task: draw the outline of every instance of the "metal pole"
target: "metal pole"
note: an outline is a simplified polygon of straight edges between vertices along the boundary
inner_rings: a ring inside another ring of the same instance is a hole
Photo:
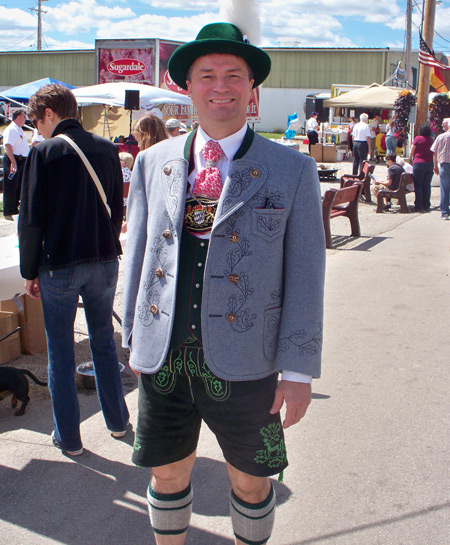
[[[428,99],[430,83],[430,74],[431,68],[420,63],[419,82],[417,99],[416,130],[422,123],[426,123],[428,108]],[[435,12],[436,0],[425,0],[425,4],[423,28],[423,37],[428,46],[432,49],[434,32]]]
[[[413,88],[413,80],[411,66],[411,43],[412,21],[412,0],[407,0],[406,25],[406,73],[406,88]]]

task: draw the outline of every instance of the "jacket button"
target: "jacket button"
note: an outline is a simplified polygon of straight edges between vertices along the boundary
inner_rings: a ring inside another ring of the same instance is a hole
[[[155,272],[156,276],[159,278],[160,278],[164,277],[164,273],[162,268],[157,268]]]
[[[261,175],[260,170],[256,169],[252,169],[250,173],[251,177],[256,178],[257,178]]]
[[[170,175],[172,170],[171,167],[167,166],[165,167],[164,167],[163,171],[167,176]]]
[[[150,312],[154,315],[156,315],[158,313],[158,309],[157,305],[153,304],[150,307]]]
[[[165,229],[162,233],[163,237],[166,239],[170,239],[172,235],[170,230],[169,229]]]
[[[228,278],[230,282],[234,284],[238,283],[240,278],[237,274],[233,273],[234,274],[230,274]]]
[[[229,240],[234,243],[237,243],[239,241],[240,237],[238,233],[233,233],[229,235]]]
[[[226,315],[226,318],[228,322],[232,323],[237,321],[237,316],[234,314],[231,313]]]

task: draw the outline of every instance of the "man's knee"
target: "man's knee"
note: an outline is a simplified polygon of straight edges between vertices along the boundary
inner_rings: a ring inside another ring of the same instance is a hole
[[[187,488],[190,482],[190,477],[196,454],[194,453],[184,459],[174,463],[152,468],[152,474],[151,485],[154,490],[160,493],[167,494],[171,494],[176,493]]]

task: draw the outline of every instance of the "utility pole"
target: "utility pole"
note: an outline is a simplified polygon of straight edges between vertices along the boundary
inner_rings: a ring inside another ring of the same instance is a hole
[[[37,37],[37,51],[41,51],[42,49],[42,14],[48,13],[42,9],[42,2],[47,1],[49,0],[37,0],[38,4],[38,8],[30,8],[30,10],[36,13],[37,13],[38,18]]]
[[[422,64],[419,64],[420,69],[419,74],[419,82],[417,100],[416,127],[425,122],[426,124],[428,107],[428,99],[430,83],[430,74],[431,68]],[[431,50],[433,45],[436,0],[425,0],[424,18],[423,25],[423,38]]]
[[[406,73],[406,88],[413,88],[413,81],[411,65],[411,44],[412,22],[412,0],[407,0],[406,23],[406,65],[405,69]]]

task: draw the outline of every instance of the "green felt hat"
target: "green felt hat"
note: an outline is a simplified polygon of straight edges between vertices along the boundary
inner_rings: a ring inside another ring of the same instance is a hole
[[[202,28],[194,41],[184,44],[175,50],[169,61],[168,66],[170,76],[177,85],[186,90],[186,76],[190,67],[197,58],[210,54],[219,53],[235,55],[244,59],[250,67],[254,76],[254,87],[260,85],[267,77],[270,72],[271,62],[269,55],[261,49],[250,44],[243,35],[239,28],[232,24],[223,22],[209,24]]]

